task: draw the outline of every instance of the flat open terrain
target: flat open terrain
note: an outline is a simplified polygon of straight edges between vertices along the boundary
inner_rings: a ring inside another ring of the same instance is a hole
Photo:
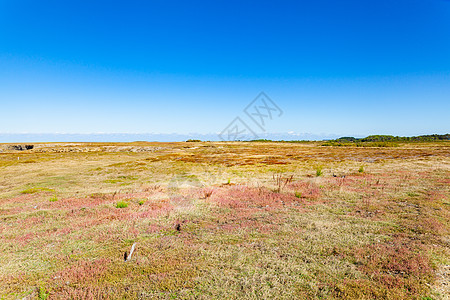
[[[86,299],[147,298],[259,299],[264,298],[293,299],[447,299],[450,292],[450,142],[401,144],[397,147],[339,147],[310,143],[153,143],[138,142],[122,144],[80,143],[34,144],[34,149],[22,151],[8,150],[6,144],[0,146],[0,299]],[[135,251],[128,261],[123,261],[135,242]]]

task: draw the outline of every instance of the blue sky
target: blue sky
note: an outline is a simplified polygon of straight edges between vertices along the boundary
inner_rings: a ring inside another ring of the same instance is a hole
[[[365,136],[371,134],[413,135],[449,132],[450,90],[450,1],[443,0],[335,1],[166,1],[0,1],[0,133],[198,133],[203,134],[220,132],[237,116],[245,117],[243,110],[262,90],[284,111],[282,116],[268,122],[266,132],[283,133],[287,132]]]

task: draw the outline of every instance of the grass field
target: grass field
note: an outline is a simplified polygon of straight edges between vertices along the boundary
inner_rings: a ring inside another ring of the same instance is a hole
[[[33,150],[0,152],[0,299],[115,299],[119,298],[204,299],[448,299],[450,292],[450,143],[401,143],[396,147],[347,147],[323,146],[319,143],[254,143],[249,142],[217,143],[137,143],[105,144],[98,143],[36,144]],[[127,262],[124,258],[135,242],[136,250]]]

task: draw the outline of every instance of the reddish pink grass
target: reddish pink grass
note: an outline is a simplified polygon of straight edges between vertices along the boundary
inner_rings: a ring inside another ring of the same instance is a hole
[[[107,269],[110,262],[110,259],[98,259],[93,261],[78,261],[72,265],[56,273],[50,277],[63,284],[89,284],[95,285],[99,283],[103,275]]]
[[[166,215],[168,213],[173,210],[173,207],[169,206],[168,207],[164,207],[159,209],[150,209],[146,211],[140,212],[136,212],[131,214],[127,216],[127,218],[132,219],[147,219],[154,218],[158,217],[162,215]]]
[[[360,270],[381,282],[388,287],[402,287],[405,283],[404,279],[411,276],[417,278],[423,278],[431,276],[433,271],[430,265],[430,260],[425,255],[420,245],[415,244],[406,238],[396,237],[392,241],[385,243],[379,243],[367,246],[356,250],[355,255],[358,264],[360,264]]]
[[[277,208],[281,208],[286,205],[296,205],[303,203],[303,201],[295,197],[295,195],[291,193],[287,194],[285,193],[279,193],[273,192],[265,188],[254,188],[243,186],[234,186],[229,188],[217,190],[217,192],[212,195],[211,200],[218,204],[220,206],[238,209],[259,208],[267,207],[272,209]]]
[[[49,299],[90,299],[88,300],[95,299],[114,299],[114,294],[115,293],[111,292],[112,296],[107,294],[107,289],[101,287],[91,286],[83,286],[79,287],[63,286],[60,291],[55,294],[50,295]]]
[[[21,236],[16,237],[15,240],[16,241],[22,246],[25,246],[27,244],[37,236],[36,233],[28,233]]]
[[[320,189],[315,183],[304,181],[297,181],[292,183],[287,187],[290,189],[296,192],[300,193],[301,197],[307,199],[318,199],[321,195],[322,194]]]
[[[31,200],[35,198],[37,198],[37,194],[23,194],[16,197],[0,199],[0,205],[11,204],[20,204],[27,203]]]
[[[87,197],[85,198],[68,198],[57,200],[59,201],[45,203],[43,207],[49,209],[68,209],[68,210],[72,209],[89,208],[93,208],[103,204],[113,203],[114,200],[106,198],[93,198]]]
[[[44,219],[44,217],[40,216],[42,217],[32,216],[34,217],[29,217],[25,219],[21,220],[16,220],[20,229],[26,229],[43,223]]]
[[[391,241],[381,243],[377,243],[346,252],[356,260],[355,264],[359,266],[359,270],[366,274],[367,278],[359,279],[345,279],[342,284],[334,284],[334,294],[340,298],[365,298],[363,299],[382,298],[397,299],[416,298],[415,296],[427,293],[427,290],[423,283],[432,279],[433,273],[429,257],[427,256],[425,246],[416,240],[412,240],[405,234],[400,234],[393,237]]]
[[[444,192],[440,191],[433,190],[431,191],[427,191],[427,200],[432,201],[436,201],[443,200],[447,198],[447,196]]]
[[[275,231],[281,226],[287,222],[283,219],[286,217],[285,208],[300,210],[304,209],[304,201],[295,197],[293,193],[277,193],[265,188],[254,188],[243,186],[231,186],[233,187],[220,188],[216,189],[214,194],[210,197],[209,201],[213,202],[221,208],[230,208],[230,211],[224,211],[220,210],[213,213],[213,215],[216,219],[216,223],[208,224],[206,227],[212,230],[218,230],[226,232],[232,232],[243,229],[248,230],[254,230],[260,233],[270,233]]]
[[[10,198],[1,199],[0,202],[0,206],[10,205],[14,207],[6,208],[2,208],[1,211],[1,215],[11,215],[18,214],[23,212],[27,212],[35,210],[35,205],[29,204],[34,202],[32,200],[37,198],[37,194],[25,194],[16,197]],[[28,203],[25,206],[24,203]]]

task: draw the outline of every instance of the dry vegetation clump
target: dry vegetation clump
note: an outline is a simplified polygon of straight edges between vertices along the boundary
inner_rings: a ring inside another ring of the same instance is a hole
[[[35,149],[14,153],[0,153],[0,297],[6,299],[28,298],[49,299],[121,299],[125,298],[190,299],[224,298],[231,299],[444,299],[449,279],[446,269],[450,263],[448,239],[450,226],[450,147],[449,143],[401,144],[396,148],[362,147],[323,147],[316,143],[264,143],[264,149],[256,143],[164,143],[36,145]],[[136,243],[132,258],[124,262],[124,254]],[[145,146],[155,151],[137,151]]]
[[[275,182],[276,187],[275,191],[279,193],[283,190],[286,186],[287,185],[293,181],[294,177],[293,175],[285,175],[281,173],[276,173],[272,175]]]
[[[318,199],[322,193],[320,188],[316,183],[309,181],[297,181],[292,183],[288,186],[290,190],[291,190],[295,191],[295,195],[299,198],[303,198],[311,200]]]

